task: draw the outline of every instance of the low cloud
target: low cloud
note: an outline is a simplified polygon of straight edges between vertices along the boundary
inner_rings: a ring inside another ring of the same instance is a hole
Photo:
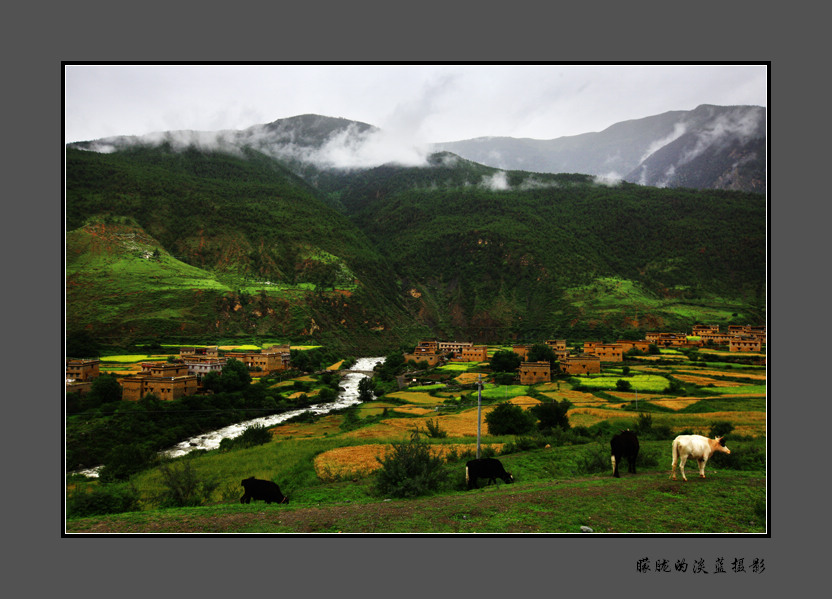
[[[497,171],[491,177],[484,176],[482,180],[482,185],[488,189],[494,191],[504,191],[510,188],[507,178],[507,174],[503,171]]]
[[[593,177],[593,180],[595,184],[611,187],[617,186],[622,182],[623,178],[622,176],[615,172],[611,172]]]

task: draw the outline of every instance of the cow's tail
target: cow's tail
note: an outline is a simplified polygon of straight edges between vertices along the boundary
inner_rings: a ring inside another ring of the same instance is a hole
[[[679,457],[679,441],[677,437],[672,443],[672,454],[671,473],[670,477],[675,480],[675,473]]]
[[[611,455],[611,463],[613,470],[615,470],[616,464],[616,462],[615,455]]]
[[[469,470],[468,466],[466,466],[465,472],[466,484],[467,486],[470,485]]]

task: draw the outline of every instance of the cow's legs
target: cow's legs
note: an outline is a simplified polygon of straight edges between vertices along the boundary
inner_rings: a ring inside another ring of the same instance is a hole
[[[699,459],[698,461],[700,477],[705,479],[705,466],[708,460],[704,459]]]
[[[684,468],[687,458],[684,454],[680,458],[679,463],[679,467],[682,477],[683,481],[687,481],[687,479],[685,473]]]

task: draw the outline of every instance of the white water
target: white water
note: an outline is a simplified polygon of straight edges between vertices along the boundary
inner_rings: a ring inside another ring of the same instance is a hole
[[[384,357],[358,358],[356,363],[345,373],[340,382],[341,390],[336,401],[324,404],[319,404],[306,408],[258,418],[241,422],[187,439],[169,449],[163,451],[159,454],[168,457],[180,457],[192,451],[201,449],[208,450],[217,449],[224,438],[234,438],[242,434],[246,428],[256,425],[273,426],[305,412],[312,412],[320,414],[358,404],[358,383],[367,376],[361,371],[372,371],[376,364],[384,361]],[[100,467],[79,471],[79,473],[91,477],[97,477]]]

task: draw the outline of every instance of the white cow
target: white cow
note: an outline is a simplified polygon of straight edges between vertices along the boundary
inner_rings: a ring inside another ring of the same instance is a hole
[[[672,442],[672,467],[671,478],[676,481],[676,467],[678,462],[683,480],[687,481],[684,468],[687,459],[691,458],[697,461],[701,478],[705,478],[704,472],[707,461],[714,452],[731,453],[729,449],[722,444],[723,437],[718,437],[714,439],[699,435],[679,435]]]

